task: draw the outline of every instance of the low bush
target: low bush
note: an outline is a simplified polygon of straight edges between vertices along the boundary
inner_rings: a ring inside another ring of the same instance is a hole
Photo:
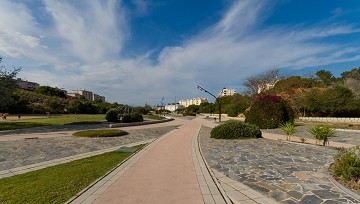
[[[230,139],[249,138],[261,138],[261,132],[259,128],[257,126],[242,122],[234,120],[230,120],[212,129],[211,134],[211,138],[222,139]]]
[[[118,111],[115,110],[115,109],[111,109],[107,111],[106,114],[105,119],[109,122],[119,122],[118,115]]]
[[[119,114],[118,117],[120,121],[121,119],[121,122],[126,123],[139,122],[143,122],[143,116],[141,114],[137,113],[132,113],[134,114]]]
[[[114,137],[123,136],[129,134],[125,131],[116,129],[108,129],[106,130],[90,130],[80,131],[73,133],[73,136],[82,137]]]
[[[332,164],[332,169],[335,175],[343,180],[343,181],[348,182],[359,185],[360,177],[360,147],[356,146],[349,149],[345,149],[343,148],[335,155],[334,160],[335,160],[333,166]]]
[[[273,95],[262,95],[258,97],[252,105],[249,111],[245,112],[246,119],[245,122],[256,125],[262,129],[270,129],[279,127],[279,125],[290,121],[290,122],[294,120],[294,113],[290,106],[284,100],[277,96]]]

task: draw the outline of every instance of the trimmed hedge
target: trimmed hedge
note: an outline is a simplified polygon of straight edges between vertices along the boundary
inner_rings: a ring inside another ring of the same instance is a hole
[[[283,124],[289,121],[291,122],[294,121],[294,113],[291,107],[284,100],[277,96],[273,95],[262,95],[258,96],[248,112],[244,112],[246,117],[245,122],[256,125],[262,129],[269,129],[278,128],[280,124]]]
[[[113,129],[108,129],[104,130],[90,130],[80,131],[73,133],[73,136],[82,137],[114,137],[123,136],[128,134],[127,132],[123,130]]]
[[[259,128],[257,126],[246,123],[239,121],[233,120],[229,120],[224,123],[213,128],[211,132],[211,138],[222,139],[236,139],[255,138],[261,138],[261,132]]]

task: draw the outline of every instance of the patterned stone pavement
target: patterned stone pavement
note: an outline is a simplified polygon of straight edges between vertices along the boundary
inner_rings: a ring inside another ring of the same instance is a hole
[[[210,134],[211,128],[203,126],[200,133],[200,142],[203,153],[210,166],[229,177],[242,183],[261,193],[273,198],[282,203],[318,204],[353,203],[360,203],[358,201],[342,191],[331,182],[328,177],[327,170],[337,150],[333,148],[268,140],[264,139],[232,140],[216,140],[210,138]]]
[[[346,143],[358,145],[360,145],[360,130],[354,131],[342,131],[336,130],[335,132],[335,136],[329,138],[330,141]],[[304,125],[302,126],[296,126],[296,133],[292,135],[295,136],[306,138],[313,138],[313,136],[308,131],[311,126],[309,125]],[[279,134],[284,134],[284,132],[279,128],[277,129],[265,129],[261,131],[272,133]]]
[[[108,148],[132,143],[159,137],[178,127],[178,126],[161,127],[141,129],[127,130],[129,134],[121,137],[103,138],[83,138],[70,136],[66,136],[45,138],[32,139],[9,141],[0,141],[0,171],[18,167],[56,159],[89,152]]]

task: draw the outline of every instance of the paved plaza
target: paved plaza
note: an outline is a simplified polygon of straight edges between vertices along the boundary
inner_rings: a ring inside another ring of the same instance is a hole
[[[203,116],[189,118],[176,117],[174,121],[161,124],[127,127],[123,127],[129,134],[121,137],[113,138],[81,138],[70,136],[75,130],[105,128],[108,124],[98,124],[79,126],[62,126],[44,127],[32,129],[0,132],[0,171],[7,171],[13,168],[36,164],[49,161],[54,166],[59,159],[90,153],[97,154],[105,150],[124,145],[140,143],[146,141],[151,143],[133,157],[92,186],[80,193],[69,202],[74,203],[224,203],[299,203],[303,204],[360,203],[356,199],[338,188],[331,180],[327,171],[338,149],[331,147],[325,147],[277,140],[283,135],[266,134],[267,139],[229,140],[214,139],[210,138],[211,127],[218,125],[212,120],[207,120]],[[336,141],[350,143],[357,140],[360,136],[359,132],[339,133]],[[270,133],[282,133],[277,130],[265,130]],[[299,136],[307,130],[300,127]]]
[[[358,203],[358,201],[343,192],[331,182],[327,170],[329,166],[333,161],[333,157],[337,152],[336,148],[318,146],[306,144],[300,144],[264,139],[230,140],[210,139],[211,128],[203,127],[200,136],[200,142],[205,157],[211,167],[231,178],[244,184],[282,203]]]

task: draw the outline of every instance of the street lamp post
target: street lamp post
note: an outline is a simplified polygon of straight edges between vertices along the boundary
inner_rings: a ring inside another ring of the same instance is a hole
[[[218,103],[219,118],[219,122],[221,122],[221,106],[220,97],[217,97],[213,94],[208,91],[202,87],[198,85],[197,84],[197,88],[201,91],[205,91],[204,92],[209,94],[215,98]]]

